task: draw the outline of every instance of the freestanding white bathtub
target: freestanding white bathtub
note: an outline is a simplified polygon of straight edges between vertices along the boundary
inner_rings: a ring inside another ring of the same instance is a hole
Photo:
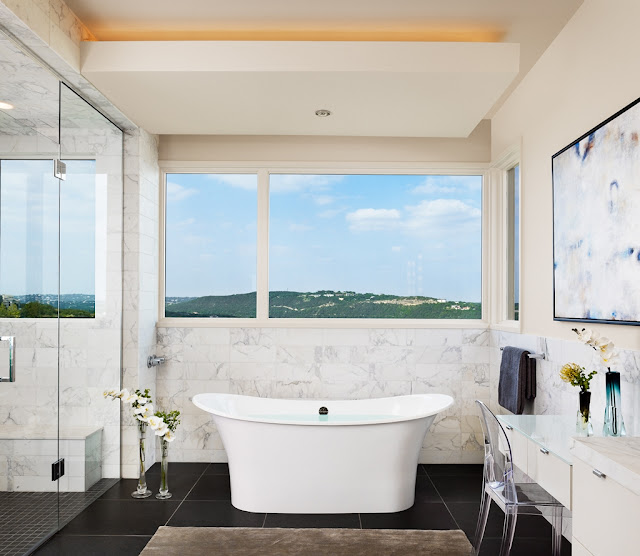
[[[313,400],[280,400],[228,394],[203,393],[193,397],[193,404],[212,414],[228,456],[233,506],[244,511],[266,513],[369,513],[401,511],[413,506],[418,458],[424,437],[435,416],[453,403],[453,397],[439,394],[411,395],[376,399],[345,401]],[[328,408],[328,415],[318,414],[321,407]]]

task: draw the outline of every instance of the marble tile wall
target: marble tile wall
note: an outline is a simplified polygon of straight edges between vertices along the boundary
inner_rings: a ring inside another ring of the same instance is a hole
[[[499,372],[501,357],[500,347],[510,345],[527,349],[532,352],[545,354],[545,360],[537,361],[537,398],[526,405],[525,414],[559,414],[572,415],[578,412],[578,389],[561,381],[559,375],[560,368],[566,363],[575,362],[589,370],[597,370],[598,374],[593,379],[591,383],[592,398],[591,405],[594,423],[594,427],[601,427],[605,404],[605,368],[599,365],[595,351],[576,340],[575,341],[506,332],[491,331],[490,336],[490,387],[492,407],[505,412],[497,403]],[[628,435],[640,435],[640,351],[620,350],[620,360],[612,369],[621,372],[622,410]],[[615,333],[608,334],[615,343]]]
[[[453,395],[456,404],[437,418],[425,439],[420,458],[423,463],[458,463],[481,462],[483,452],[477,439],[480,431],[473,401],[478,399],[490,400],[489,379],[490,348],[488,330],[448,329],[302,329],[282,328],[254,329],[230,328],[158,328],[158,353],[167,358],[167,363],[157,370],[157,399],[160,407],[182,411],[182,424],[169,452],[172,461],[226,461],[226,455],[218,433],[209,416],[191,403],[191,397],[200,392],[224,392],[266,397],[299,398],[352,399],[435,392]]]
[[[156,399],[156,368],[147,369],[147,357],[155,352],[156,340],[158,266],[159,171],[157,160],[157,137],[140,129],[125,134],[124,270],[123,279],[123,361],[122,384],[130,390],[150,388],[152,399]],[[138,477],[138,451],[137,428],[128,406],[122,410],[122,477]],[[149,468],[155,461],[155,453],[151,451],[145,462]]]

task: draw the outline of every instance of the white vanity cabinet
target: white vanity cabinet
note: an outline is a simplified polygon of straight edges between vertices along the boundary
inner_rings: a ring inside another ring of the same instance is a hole
[[[640,552],[640,495],[633,480],[628,481],[628,473],[620,473],[616,465],[612,466],[612,461],[601,458],[588,457],[589,462],[584,461],[578,457],[574,457],[573,466],[573,554],[589,556],[637,556]],[[626,439],[611,439],[604,439],[617,448],[615,440],[620,446]]]

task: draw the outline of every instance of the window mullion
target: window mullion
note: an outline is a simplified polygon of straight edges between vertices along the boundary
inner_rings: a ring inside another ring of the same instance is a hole
[[[261,168],[258,172],[258,196],[257,219],[257,277],[256,281],[257,301],[257,311],[256,315],[258,320],[267,320],[269,311],[269,263],[268,259],[269,239],[269,171]]]

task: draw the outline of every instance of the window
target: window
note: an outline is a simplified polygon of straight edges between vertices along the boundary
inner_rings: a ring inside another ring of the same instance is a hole
[[[482,176],[342,175],[275,175],[270,179],[269,316],[284,318],[415,318],[420,319],[481,318],[481,210]]]
[[[256,294],[257,176],[253,174],[190,174],[166,174],[165,289],[165,313],[166,317],[251,318],[256,317]]]
[[[301,319],[328,318],[405,319],[482,319],[482,175],[335,174],[269,173],[263,170],[258,174],[166,173],[165,266],[165,317],[215,317]]]
[[[64,160],[67,166],[66,181],[58,181],[53,175],[53,161],[45,160],[1,160],[0,166],[0,318],[58,318],[58,299],[60,303],[59,316],[63,318],[91,318],[95,316],[95,277],[96,179],[95,160]]]
[[[519,320],[519,247],[520,225],[519,221],[520,187],[520,169],[518,164],[507,171],[507,283],[507,320]]]

